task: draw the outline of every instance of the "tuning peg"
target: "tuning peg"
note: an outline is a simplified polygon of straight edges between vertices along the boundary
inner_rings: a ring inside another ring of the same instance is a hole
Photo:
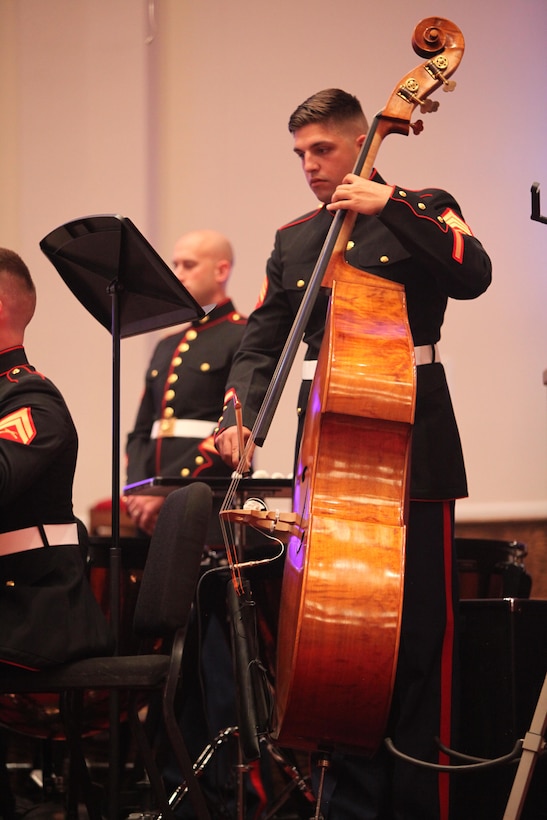
[[[452,92],[456,86],[456,82],[446,78],[444,73],[448,67],[449,64],[447,58],[443,55],[439,55],[425,65],[425,68],[434,79],[443,83],[443,91],[448,92]]]
[[[404,85],[399,88],[397,92],[402,99],[420,106],[421,114],[436,112],[440,104],[436,101],[434,101],[427,98],[423,99],[418,96],[419,84],[413,77],[408,77]]]
[[[433,113],[437,111],[439,107],[439,102],[435,100],[426,99],[420,101],[420,111],[424,114],[429,113]]]
[[[420,118],[420,120],[416,120],[414,123],[410,123],[410,127],[415,135],[418,135],[423,131],[424,127],[423,122]]]

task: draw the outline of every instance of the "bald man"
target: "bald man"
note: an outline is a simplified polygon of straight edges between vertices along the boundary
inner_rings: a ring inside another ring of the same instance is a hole
[[[226,291],[234,263],[232,246],[226,237],[214,230],[199,230],[184,234],[176,243],[173,255],[173,265],[176,276],[201,306],[216,306],[202,319],[196,321],[181,332],[170,335],[157,344],[146,374],[145,386],[134,429],[127,438],[127,482],[132,483],[159,475],[201,479],[213,476],[229,476],[232,470],[224,464],[214,447],[213,432],[223,406],[225,382],[229,372],[232,358],[239,345],[246,321],[236,310]],[[150,535],[153,531],[163,499],[156,496],[133,495],[126,498],[128,513],[139,529]]]
[[[202,319],[160,341],[153,354],[146,374],[145,387],[134,428],[127,441],[127,481],[133,483],[157,475],[201,479],[231,476],[231,469],[221,459],[214,446],[213,433],[223,406],[226,380],[247,320],[238,314],[226,292],[234,263],[233,250],[227,238],[214,230],[198,230],[184,235],[176,242],[172,260],[175,274],[201,306],[216,306]],[[213,575],[200,589],[201,637],[203,643],[199,651],[192,629],[186,643],[185,654],[188,669],[185,706],[181,715],[181,724],[194,760],[220,730],[237,723],[231,658],[225,636],[225,577]],[[224,748],[215,755],[216,762],[206,769],[200,783],[211,801],[228,800],[233,766],[232,751]],[[127,510],[140,531],[152,534],[164,498],[155,496],[129,495],[126,499]],[[253,778],[245,777],[245,802],[248,817],[255,816],[260,803],[259,772],[254,770]],[[218,547],[222,542],[217,512],[213,513],[208,535],[208,546]],[[176,788],[181,777],[169,765],[163,775],[169,788]],[[207,696],[206,717],[199,677],[190,673],[201,665]],[[185,802],[177,811],[179,818],[193,817],[190,805]],[[181,572],[184,566],[184,552],[181,544]],[[215,499],[216,511],[221,499]]]

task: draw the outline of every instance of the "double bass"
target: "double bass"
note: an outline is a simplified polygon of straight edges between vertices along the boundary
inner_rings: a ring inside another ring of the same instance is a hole
[[[355,222],[355,213],[337,211],[242,459],[264,437],[320,287],[330,287],[331,295],[324,337],[311,390],[294,481],[293,512],[281,520],[286,551],[280,606],[275,677],[275,724],[271,735],[283,746],[306,750],[337,748],[372,756],[381,742],[390,707],[398,653],[402,606],[411,436],[415,404],[415,369],[414,350],[407,317],[404,286],[352,267],[344,256]],[[391,133],[419,133],[422,123],[409,123],[415,107],[428,114],[439,107],[428,95],[440,87],[451,92],[456,85],[450,78],[460,63],[465,45],[461,31],[451,21],[431,16],[418,23],[412,36],[413,50],[426,60],[398,82],[384,109],[376,115],[353,172],[368,179],[382,140]],[[276,524],[267,513],[229,511],[225,505],[220,516],[272,530]]]

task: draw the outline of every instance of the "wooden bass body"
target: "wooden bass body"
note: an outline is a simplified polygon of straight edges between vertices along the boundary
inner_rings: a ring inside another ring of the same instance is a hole
[[[372,755],[381,741],[390,705],[398,651],[404,572],[405,518],[411,430],[415,401],[415,363],[406,310],[404,287],[353,268],[340,256],[334,260],[334,279],[329,317],[310,396],[295,482],[293,505],[301,528],[288,539],[280,607],[276,677],[276,726],[274,734],[281,744],[300,749],[342,748]]]

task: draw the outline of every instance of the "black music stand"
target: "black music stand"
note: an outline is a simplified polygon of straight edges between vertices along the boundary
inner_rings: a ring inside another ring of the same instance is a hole
[[[118,215],[90,215],[67,223],[54,230],[41,240],[40,247],[78,300],[112,335],[112,542],[109,556],[110,578],[110,607],[116,655],[119,651],[120,623],[120,593],[119,586],[121,566],[120,529],[120,339],[200,318],[206,314],[157,253],[129,219]],[[110,805],[117,806],[118,796],[119,730],[119,702],[113,692],[111,699],[110,742]]]

